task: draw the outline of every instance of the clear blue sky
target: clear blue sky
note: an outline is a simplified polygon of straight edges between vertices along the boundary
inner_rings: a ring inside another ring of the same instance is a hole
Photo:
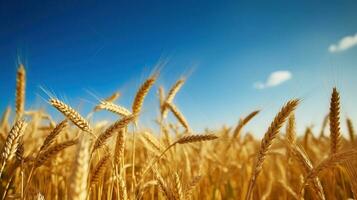
[[[235,124],[239,117],[259,107],[263,111],[248,128],[255,131],[258,136],[262,134],[282,104],[291,98],[298,97],[304,99],[297,113],[300,126],[314,124],[319,127],[323,116],[328,112],[328,100],[332,87],[336,85],[340,90],[342,97],[342,117],[348,115],[357,121],[357,97],[356,92],[357,78],[357,46],[353,46],[355,38],[347,48],[342,47],[341,51],[328,51],[332,44],[336,45],[345,37],[357,34],[357,1],[251,1],[247,2],[231,1],[145,1],[62,1],[57,3],[49,1],[9,1],[0,3],[0,89],[1,95],[0,110],[13,103],[14,99],[16,66],[18,55],[25,64],[28,74],[27,109],[46,104],[38,95],[45,96],[38,86],[43,86],[63,98],[74,107],[78,107],[80,101],[85,100],[81,110],[85,115],[96,100],[89,94],[88,90],[101,97],[106,97],[119,88],[124,95],[118,102],[129,107],[136,89],[149,74],[157,61],[161,58],[168,59],[169,63],[163,70],[157,85],[163,84],[167,89],[180,75],[193,71],[185,85],[175,101],[195,129],[199,131],[203,127],[218,127],[225,123],[229,125]],[[292,78],[275,87],[260,89],[254,88],[254,84],[259,81],[264,83],[271,73],[282,70],[289,71]],[[155,117],[156,105],[155,92],[152,92],[145,104],[143,125]]]

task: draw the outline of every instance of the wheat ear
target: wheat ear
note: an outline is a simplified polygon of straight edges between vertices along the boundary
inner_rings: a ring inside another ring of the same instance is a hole
[[[19,145],[19,141],[23,134],[27,125],[27,123],[23,120],[18,120],[14,125],[10,131],[5,141],[5,143],[2,150],[1,157],[2,161],[2,165],[0,171],[0,178],[7,162],[14,156],[17,150]]]
[[[325,116],[322,123],[320,133],[320,137],[319,135],[320,138],[324,137],[324,133],[325,129],[328,124],[329,120],[329,114]]]
[[[347,161],[344,165],[347,173],[349,176],[351,183],[351,189],[353,193],[354,199],[357,199],[357,171],[355,166],[357,165],[356,161]]]
[[[291,113],[289,117],[288,122],[286,128],[286,138],[288,142],[289,140],[289,143],[294,144],[296,143],[296,133],[295,126],[296,122],[295,121],[295,117],[294,113]]]
[[[303,149],[296,144],[288,141],[287,148],[288,146],[289,151],[293,158],[295,158],[302,169],[305,175],[306,175],[312,171],[313,170],[313,166],[310,160],[307,155],[303,150]],[[324,200],[325,200],[325,197],[323,188],[321,183],[318,177],[312,179],[312,183],[311,188],[316,194],[317,199]]]
[[[330,126],[330,153],[332,154],[337,153],[340,147],[340,122],[339,123],[340,118],[339,113],[340,115],[340,99],[339,94],[336,88],[333,88],[332,97],[331,95],[330,110],[329,116]]]
[[[17,69],[16,87],[16,107],[15,105],[16,111],[16,119],[19,120],[22,116],[24,112],[25,102],[26,76],[26,72],[23,64],[20,64],[18,70]]]
[[[58,124],[50,133],[45,139],[42,146],[41,145],[40,152],[44,150],[50,146],[54,141],[58,135],[58,134],[62,132],[63,129],[67,127],[68,123],[68,121],[66,120],[64,120]]]
[[[307,182],[313,178],[318,176],[319,173],[324,170],[330,169],[334,167],[347,161],[353,160],[357,159],[357,150],[353,149],[352,150],[348,150],[338,153],[331,155],[327,158],[322,161],[312,170],[310,172],[305,178],[305,182]]]
[[[173,144],[177,143],[178,144],[182,144],[198,142],[205,141],[214,140],[218,138],[216,135],[212,134],[205,134],[203,135],[192,135],[184,136],[179,139],[175,142]]]
[[[189,200],[191,198],[192,194],[193,191],[196,186],[199,182],[201,178],[201,176],[194,176],[192,180],[190,182],[185,188],[184,195],[185,193],[185,199]]]
[[[328,157],[322,161],[307,174],[304,179],[304,183],[303,183],[299,194],[301,195],[304,188],[306,184],[318,176],[322,171],[330,169],[337,166],[337,165],[342,164],[348,161],[355,160],[357,159],[357,151],[354,149],[350,150],[348,150],[341,152],[333,154]]]
[[[142,174],[142,178],[143,178],[146,173],[147,173],[149,169],[151,169],[153,165],[161,159],[168,150],[177,144],[183,144],[199,142],[205,141],[214,140],[218,138],[216,135],[212,134],[205,134],[203,135],[192,135],[184,136],[180,138],[171,144],[155,159],[146,167]],[[142,180],[144,179],[140,179]]]
[[[347,118],[346,121],[349,135],[350,139],[351,142],[354,143],[355,137],[355,133],[352,121],[350,118]]]
[[[128,116],[132,114],[129,110],[122,106],[120,106],[114,103],[105,101],[101,101],[99,105],[97,105],[98,109],[101,110],[106,110],[114,113],[121,116]]]
[[[186,119],[182,113],[180,111],[174,104],[170,103],[168,103],[166,102],[165,104],[174,115],[176,118],[180,123],[186,130],[187,132],[191,132],[189,131],[191,130],[189,125]]]
[[[256,158],[249,184],[247,193],[246,194],[246,200],[250,200],[254,187],[257,178],[260,173],[264,161],[267,153],[271,146],[272,142],[276,136],[278,134],[281,127],[292,111],[294,111],[297,106],[299,102],[299,100],[295,99],[297,100],[292,100],[287,103],[276,116],[265,134],[261,142],[260,148]]]
[[[175,191],[175,199],[178,200],[184,200],[184,195],[181,182],[180,178],[177,172],[174,173],[174,177],[175,183],[174,181]]]
[[[260,111],[261,110],[257,110],[252,112],[243,119],[240,119],[238,123],[233,132],[233,134],[232,138],[225,149],[225,152],[229,150],[229,149],[232,145],[235,139],[239,137],[242,129],[245,125],[257,115]]]
[[[107,165],[110,158],[110,155],[107,154],[98,162],[93,171],[91,174],[90,183],[90,187],[92,187],[99,182],[101,177],[103,177],[103,175],[106,169],[106,165]]]
[[[169,200],[174,199],[174,196],[164,180],[157,170],[153,170],[154,172],[155,178],[160,189],[163,193],[166,198],[167,199]]]
[[[165,101],[164,102],[168,103],[172,103],[172,102],[174,98],[185,82],[186,79],[184,78],[180,78],[180,79],[176,81],[176,82],[171,88],[168,93]],[[167,116],[167,110],[165,104],[162,104],[161,113],[162,118],[165,119]]]
[[[152,87],[156,80],[158,76],[158,71],[151,76],[142,84],[137,92],[132,105],[132,110],[133,114],[139,114],[142,108],[143,103],[145,98],[151,87]]]
[[[79,128],[84,131],[87,132],[91,133],[92,131],[88,121],[82,117],[79,113],[69,106],[63,102],[57,99],[53,98],[52,97],[49,101],[52,106],[53,106],[71,121]]]
[[[128,199],[127,194],[127,189],[125,181],[122,176],[119,176],[118,179],[119,187],[120,189],[119,200],[126,200]]]
[[[99,135],[94,144],[92,152],[104,145],[108,138],[110,138],[113,134],[118,132],[119,130],[124,128],[131,122],[135,119],[135,116],[133,115],[129,115],[131,116],[124,117],[121,119],[117,121],[106,129],[103,133]]]
[[[45,162],[49,160],[55,156],[63,150],[78,143],[78,140],[70,140],[68,141],[54,145],[55,146],[50,147],[46,150],[41,153],[40,153],[35,162],[35,168],[37,168],[44,164]]]
[[[70,178],[70,195],[71,199],[75,200],[79,200],[86,199],[88,194],[87,193],[87,184],[89,167],[90,157],[89,151],[90,149],[90,142],[86,139],[83,136],[80,143],[77,147],[76,157],[73,164],[72,171]]]

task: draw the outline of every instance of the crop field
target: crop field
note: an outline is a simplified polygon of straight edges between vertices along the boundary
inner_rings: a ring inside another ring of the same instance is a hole
[[[31,105],[26,104],[26,68],[21,63],[17,70],[17,75],[14,108],[10,107],[3,111],[0,123],[0,148],[1,152],[0,169],[0,191],[1,199],[69,199],[77,200],[94,199],[162,199],[177,200],[200,199],[241,199],[245,200],[258,199],[357,199],[357,154],[355,134],[352,120],[347,117],[340,116],[340,96],[338,88],[331,88],[330,108],[326,108],[327,116],[322,121],[321,130],[315,134],[309,126],[304,133],[296,133],[299,123],[294,114],[302,101],[298,99],[292,99],[287,102],[281,102],[281,109],[276,111],[276,115],[271,117],[271,122],[262,138],[257,138],[244,127],[248,124],[255,124],[254,119],[260,115],[259,110],[255,110],[246,116],[242,116],[235,126],[223,128],[219,130],[208,130],[198,133],[191,129],[190,123],[175,102],[175,96],[186,82],[185,77],[178,79],[173,86],[161,86],[156,83],[161,71],[155,70],[142,84],[133,97],[121,96],[119,92],[115,92],[110,96],[101,98],[92,109],[91,113],[79,113],[71,103],[50,95],[46,101],[57,110],[63,120],[55,121],[53,117],[44,110],[30,110]],[[145,98],[149,92],[157,93],[159,116],[154,120],[159,129],[140,126],[140,119],[145,102]],[[91,119],[98,111],[111,113],[117,120],[106,123],[93,123]],[[131,107],[120,106],[117,98],[128,98],[133,99]],[[343,137],[340,126],[347,126],[348,137]]]

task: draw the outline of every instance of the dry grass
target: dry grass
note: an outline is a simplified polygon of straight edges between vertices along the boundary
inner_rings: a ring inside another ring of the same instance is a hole
[[[77,111],[58,99],[52,98],[48,102],[67,118],[57,124],[44,110],[25,110],[25,75],[24,66],[19,67],[17,80],[15,113],[11,113],[11,107],[6,109],[0,122],[1,167],[0,174],[0,190],[2,199],[72,199],[76,200],[89,199],[167,199],[178,200],[201,199],[345,199],[357,197],[357,155],[355,133],[352,120],[347,117],[346,122],[349,138],[343,138],[340,125],[340,95],[334,87],[332,94],[329,115],[323,119],[321,131],[315,134],[309,126],[304,133],[297,132],[294,110],[298,108],[299,100],[291,100],[280,110],[268,128],[263,138],[254,138],[252,134],[244,132],[245,125],[253,122],[254,117],[259,117],[259,111],[254,111],[241,119],[236,126],[214,130],[208,130],[196,134],[189,126],[187,120],[174,104],[174,98],[186,79],[179,79],[172,87],[166,96],[163,87],[159,87],[159,115],[156,120],[159,126],[158,132],[140,126],[140,114],[145,104],[144,100],[158,77],[158,73],[154,73],[140,86],[132,104],[131,111],[115,103],[120,94],[116,92],[108,98],[102,99],[93,111],[105,110],[115,114],[117,121],[105,126],[99,123],[91,123]],[[178,123],[165,117],[169,111],[177,118]],[[328,127],[330,137],[325,137]]]

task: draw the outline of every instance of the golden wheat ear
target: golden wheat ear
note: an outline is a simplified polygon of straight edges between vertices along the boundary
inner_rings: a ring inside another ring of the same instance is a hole
[[[170,104],[171,104],[174,98],[185,82],[187,80],[184,78],[180,78],[171,88],[168,93],[165,100],[162,102],[161,107],[161,113],[162,119],[165,119],[167,116],[167,110],[165,104],[165,103]]]
[[[290,101],[284,106],[282,108],[278,114],[275,117],[273,121],[269,127],[266,133],[265,133],[260,145],[259,151],[256,157],[256,160],[254,164],[252,174],[249,183],[248,190],[246,194],[246,200],[250,200],[256,181],[256,180],[262,169],[262,166],[266,156],[267,152],[268,152],[273,141],[279,132],[283,124],[289,116],[291,112],[293,112],[296,108],[300,100],[296,99]]]
[[[37,168],[43,165],[44,163],[52,158],[65,149],[78,143],[78,140],[70,140],[68,141],[54,145],[55,146],[50,147],[41,153],[40,153],[35,162],[34,166]]]
[[[97,149],[98,149],[105,144],[105,143],[113,134],[118,133],[119,130],[125,128],[127,125],[135,120],[135,116],[134,115],[130,115],[128,116],[123,118],[117,121],[106,129],[103,133],[99,135],[94,144],[92,153]]]
[[[128,109],[122,106],[115,104],[111,102],[102,101],[96,106],[96,110],[106,110],[116,114],[124,117],[133,114]]]
[[[41,147],[39,151],[41,152],[42,151],[49,147],[55,140],[60,133],[68,126],[68,121],[65,119],[56,126],[45,139],[42,146]]]
[[[27,123],[23,120],[18,120],[14,125],[10,131],[5,141],[5,143],[2,150],[1,155],[2,164],[0,172],[0,178],[6,164],[15,154],[17,150],[19,145],[20,139],[24,133]]]
[[[23,64],[20,64],[18,70],[17,69],[16,88],[16,100],[15,104],[16,112],[16,119],[18,120],[22,117],[24,113],[25,101],[26,80],[26,72],[25,68]]]
[[[212,134],[207,134],[203,135],[192,135],[184,136],[177,140],[175,143],[180,144],[192,143],[205,141],[214,140],[218,138],[216,135]]]
[[[333,91],[331,96],[330,109],[329,117],[330,127],[330,153],[332,154],[337,153],[339,149],[341,144],[340,143],[341,138],[340,127],[340,103],[340,99],[339,94],[336,88],[333,88]]]
[[[174,104],[170,103],[167,103],[166,101],[165,106],[166,107],[170,108],[169,109],[180,123],[186,130],[187,132],[191,132],[190,126],[189,125],[186,119],[182,113],[180,111]]]
[[[134,100],[132,104],[132,113],[137,115],[138,114],[141,112],[144,100],[148,93],[150,89],[154,84],[158,77],[159,73],[158,71],[157,73],[155,73],[151,76],[141,85],[136,94]]]
[[[351,143],[353,144],[355,140],[355,133],[352,121],[350,118],[347,118],[346,121],[347,126],[350,139]]]
[[[91,174],[90,182],[89,186],[92,187],[96,184],[100,182],[100,180],[103,176],[104,172],[105,174],[106,167],[110,159],[110,155],[108,154],[107,154],[99,161],[93,170]]]
[[[295,117],[294,113],[291,113],[289,117],[288,122],[286,128],[286,138],[289,143],[294,144],[296,143],[296,128],[295,128],[296,126]]]
[[[336,153],[331,155],[322,161],[315,167],[305,176],[304,181],[299,191],[300,197],[303,192],[305,185],[309,183],[311,181],[318,177],[319,174],[323,171],[331,169],[341,164],[343,164],[349,161],[356,160],[357,160],[357,150],[355,149],[349,149],[351,150],[346,150],[342,152]]]
[[[70,198],[74,200],[77,200],[86,199],[88,195],[87,193],[87,189],[88,185],[87,184],[90,167],[90,153],[89,155],[90,147],[90,142],[84,137],[82,137],[79,145],[77,146],[76,157],[73,163],[71,174],[69,178],[70,182],[69,186]]]
[[[79,128],[84,131],[87,132],[92,133],[92,130],[90,126],[88,121],[83,117],[75,110],[68,105],[61,101],[57,99],[53,98],[52,97],[49,101],[52,106],[53,106]]]

